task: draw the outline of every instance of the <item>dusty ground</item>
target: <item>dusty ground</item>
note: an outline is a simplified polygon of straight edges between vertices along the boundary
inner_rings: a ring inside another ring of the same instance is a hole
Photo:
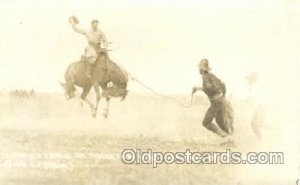
[[[212,134],[201,126],[201,120],[209,103],[198,96],[192,108],[182,108],[172,101],[149,95],[141,95],[131,94],[123,103],[116,99],[112,99],[108,119],[103,119],[100,108],[97,118],[91,118],[88,106],[80,107],[76,100],[66,101],[62,95],[52,94],[40,94],[35,97],[26,99],[1,97],[0,118],[0,165],[0,184],[7,185],[40,185],[44,184],[67,185],[132,184],[270,184],[280,184],[295,183],[297,177],[294,173],[294,166],[288,158],[285,165],[226,165],[222,164],[206,165],[175,165],[162,165],[157,168],[153,169],[151,165],[124,165],[120,158],[121,151],[127,148],[158,151],[184,151],[188,149],[201,152],[223,151],[228,148],[218,145],[222,140]],[[286,156],[290,155],[289,151],[281,143],[284,135],[277,124],[268,124],[264,125],[262,142],[260,144],[251,130],[250,119],[256,105],[245,99],[233,99],[232,103],[235,110],[235,136],[236,146],[231,150],[244,152],[251,151],[287,151]],[[188,102],[188,97],[174,97],[183,102]],[[275,115],[266,122],[279,121]],[[58,155],[51,158],[47,154]]]

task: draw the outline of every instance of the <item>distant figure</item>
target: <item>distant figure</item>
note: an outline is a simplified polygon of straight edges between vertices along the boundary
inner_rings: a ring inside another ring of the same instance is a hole
[[[260,104],[259,106],[258,104],[252,116],[251,123],[251,127],[253,132],[258,140],[261,141],[262,137],[262,135],[261,130],[264,125],[265,121],[266,113],[266,107]]]
[[[233,129],[232,125],[233,121],[233,111],[231,105],[226,101],[225,97],[226,91],[226,87],[224,83],[213,74],[209,72],[211,69],[207,59],[202,59],[199,65],[199,71],[202,76],[203,82],[202,87],[193,87],[192,92],[193,94],[198,91],[201,90],[207,95],[209,99],[211,104],[206,113],[204,119],[202,123],[204,127],[223,138],[229,138],[224,144],[234,144],[230,137],[233,133]],[[216,124],[212,123],[213,119],[216,119]]]
[[[85,49],[84,55],[81,58],[82,61],[86,61],[88,64],[86,70],[86,75],[88,78],[92,78],[92,74],[95,63],[100,53],[104,55],[106,60],[107,61],[102,64],[103,71],[101,74],[105,75],[106,73],[107,67],[107,63],[109,59],[106,49],[108,45],[108,43],[106,37],[102,31],[98,28],[99,21],[97,20],[92,20],[91,23],[91,29],[89,30],[85,30],[81,29],[76,26],[79,22],[77,18],[73,16],[71,17],[70,17],[69,21],[72,26],[73,30],[78,33],[83,34],[86,38],[88,42],[89,46]]]
[[[262,84],[257,84],[262,82],[259,81],[258,74],[255,72],[251,72],[250,74],[246,76],[246,79],[249,86],[249,90],[248,99],[254,107],[250,123],[252,130],[256,137],[259,142],[261,142],[263,138],[263,135],[262,130],[263,132],[265,128],[266,130],[268,115],[268,105],[267,107],[268,98],[263,91],[264,90],[260,88]]]
[[[35,97],[35,90],[33,89],[31,89],[29,95],[30,93],[30,97]]]

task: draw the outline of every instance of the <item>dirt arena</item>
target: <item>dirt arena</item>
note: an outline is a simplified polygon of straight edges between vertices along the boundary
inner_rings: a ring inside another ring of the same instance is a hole
[[[296,180],[296,175],[292,169],[296,164],[288,162],[294,158],[293,152],[285,145],[284,135],[287,133],[277,124],[280,120],[278,114],[280,110],[275,109],[268,112],[266,124],[262,124],[262,139],[260,143],[253,133],[250,124],[251,118],[256,106],[251,100],[234,98],[231,99],[235,112],[235,137],[236,146],[230,149],[243,152],[252,151],[276,151],[285,152],[285,165],[265,165],[183,164],[161,165],[153,169],[151,165],[123,164],[120,158],[123,149],[140,149],[146,151],[151,148],[153,151],[172,152],[189,150],[202,152],[225,151],[227,147],[218,145],[223,141],[208,131],[201,125],[201,121],[209,104],[206,99],[199,96],[195,97],[194,104],[191,108],[184,108],[172,101],[148,94],[130,94],[125,101],[121,102],[117,99],[111,99],[109,116],[106,120],[101,114],[104,98],[101,102],[97,117],[92,119],[88,106],[79,106],[78,100],[66,101],[62,94],[38,94],[34,97],[22,98],[1,95],[0,120],[0,149],[1,153],[0,162],[0,184],[7,185],[61,185],[136,184],[163,184],[240,184],[284,184],[288,181],[294,184]],[[188,102],[189,96],[173,96],[180,102]],[[95,98],[90,94],[89,99]],[[288,175],[282,177],[283,172]]]

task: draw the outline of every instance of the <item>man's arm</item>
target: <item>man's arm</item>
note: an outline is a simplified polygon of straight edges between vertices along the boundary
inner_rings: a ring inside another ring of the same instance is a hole
[[[210,73],[209,75],[203,75],[203,91],[209,94],[214,94],[218,93],[219,87],[218,89],[220,80],[214,75]]]
[[[84,30],[83,29],[79,29],[76,25],[80,22],[79,21],[75,16],[71,16],[69,19],[69,23],[71,24],[73,30],[78,33],[82,34],[86,34]]]
[[[194,86],[192,89],[192,94],[196,93],[198,91],[204,89],[202,87]]]
[[[224,82],[221,82],[221,87],[223,96],[227,95],[226,94],[226,86]]]
[[[74,31],[78,33],[83,34],[85,35],[85,31],[82,29],[78,28],[75,24],[71,24]]]
[[[107,38],[103,32],[101,31],[100,30],[101,36],[101,38],[105,48],[109,47],[108,46],[108,43]]]

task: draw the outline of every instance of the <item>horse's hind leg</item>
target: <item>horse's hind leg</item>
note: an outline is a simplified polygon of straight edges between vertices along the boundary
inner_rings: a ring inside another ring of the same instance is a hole
[[[88,104],[92,111],[93,110],[95,109],[93,103],[92,103],[86,98],[88,94],[90,91],[91,87],[86,87],[82,89],[84,90],[83,91],[80,97],[81,101],[80,103],[82,104],[83,101],[84,103]]]
[[[94,109],[92,109],[92,116],[95,117],[96,117],[96,115],[98,107],[101,97],[99,89],[99,84],[97,83],[96,82],[93,86],[96,93],[96,104]]]
[[[109,104],[110,98],[108,97],[106,97],[106,102],[105,106],[103,110],[103,115],[106,119],[108,116],[109,108]]]

